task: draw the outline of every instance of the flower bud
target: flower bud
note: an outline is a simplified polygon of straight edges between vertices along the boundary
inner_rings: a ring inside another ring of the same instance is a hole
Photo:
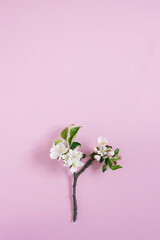
[[[96,153],[98,151],[97,147],[94,147],[94,152]]]
[[[94,159],[97,159],[95,160],[100,161],[101,157],[102,156],[96,155],[95,154]]]

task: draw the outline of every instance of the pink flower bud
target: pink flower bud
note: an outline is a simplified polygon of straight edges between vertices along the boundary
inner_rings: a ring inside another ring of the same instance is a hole
[[[108,156],[113,156],[114,155],[114,151],[113,150],[109,150],[108,152]]]
[[[95,146],[94,149],[95,154],[98,150]]]

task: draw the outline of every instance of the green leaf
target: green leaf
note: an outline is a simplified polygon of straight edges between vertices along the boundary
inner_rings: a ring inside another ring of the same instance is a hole
[[[115,165],[117,166],[113,166],[112,169],[113,170],[115,170],[121,168],[123,167],[120,165]]]
[[[73,151],[76,147],[81,147],[81,144],[78,142],[73,142],[70,147]]]
[[[99,162],[102,163],[104,160],[102,156]]]
[[[105,163],[102,167],[102,172],[104,173],[107,169],[107,165]]]
[[[86,154],[84,154],[83,153],[82,158],[85,158],[86,156]]]
[[[116,157],[109,158],[111,159],[109,160],[116,161],[120,159],[120,156]]]
[[[80,125],[79,127],[75,127],[70,129],[70,136],[68,140],[69,144],[70,145],[71,145],[75,138],[78,132],[81,127]]]
[[[108,160],[109,165],[110,169],[115,170],[120,169],[118,168],[122,168],[123,167],[119,165],[113,166],[113,164],[111,160]]]
[[[112,162],[109,158],[108,163],[109,167],[112,169],[113,162],[112,164]]]
[[[119,153],[119,149],[117,148],[114,152],[114,156],[113,157],[117,155]]]
[[[72,124],[70,125],[64,129],[61,133],[62,134],[60,134],[63,139],[67,140],[69,129],[69,128],[73,126],[75,124]]]
[[[105,158],[105,163],[108,164],[108,158]]]
[[[112,146],[107,145],[106,147],[108,148],[112,148]]]
[[[60,139],[56,139],[54,143],[56,145],[60,142],[62,142],[62,140]]]
[[[89,155],[93,160],[94,158],[94,156],[97,155],[97,154],[93,152],[93,153]]]
[[[114,166],[113,165],[111,169],[113,170],[116,170],[122,168],[122,166],[118,165]]]

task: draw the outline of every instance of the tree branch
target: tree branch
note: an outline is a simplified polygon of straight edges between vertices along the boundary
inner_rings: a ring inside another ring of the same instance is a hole
[[[74,173],[74,177],[73,190],[73,202],[74,208],[73,206],[74,211],[73,220],[75,222],[77,218],[77,203],[76,194],[76,190],[77,180],[78,178],[86,169],[87,168],[91,165],[94,160],[95,159],[92,159],[88,160],[81,170],[76,173]]]

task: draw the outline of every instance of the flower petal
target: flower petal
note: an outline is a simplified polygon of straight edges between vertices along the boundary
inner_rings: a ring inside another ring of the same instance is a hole
[[[97,159],[95,160],[100,161],[101,157],[102,156],[96,155],[95,154],[94,159]]]
[[[77,171],[77,167],[72,166],[71,168],[70,168],[72,173],[76,172]]]
[[[57,159],[59,155],[58,154],[56,151],[54,151],[50,153],[50,158],[53,159]]]
[[[104,137],[100,137],[102,136],[98,137],[98,144],[101,146],[105,146],[108,142],[106,138]]]
[[[108,156],[113,156],[114,155],[114,151],[109,151],[108,154]]]

